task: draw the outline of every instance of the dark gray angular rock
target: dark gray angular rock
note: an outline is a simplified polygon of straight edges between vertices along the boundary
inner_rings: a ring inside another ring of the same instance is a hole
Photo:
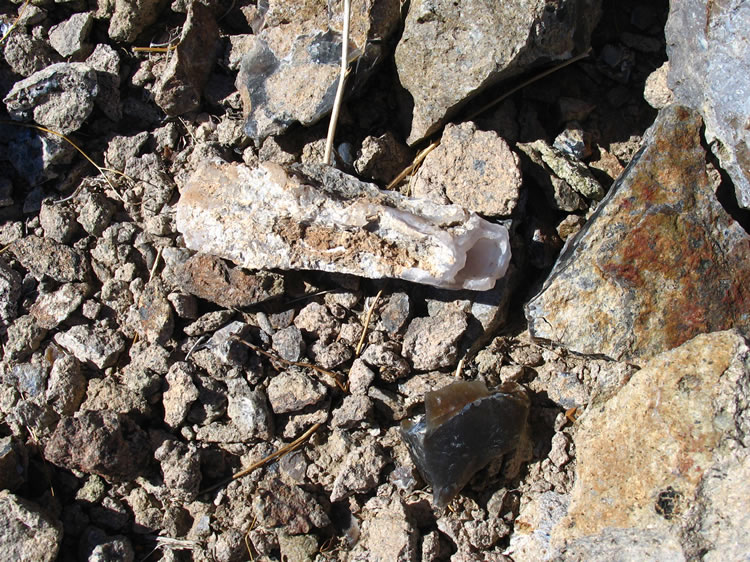
[[[39,220],[44,232],[44,236],[62,244],[67,244],[75,233],[79,227],[76,221],[76,215],[73,206],[65,203],[59,204],[52,203],[50,200],[44,200],[39,213]]]
[[[95,70],[97,77],[98,91],[95,103],[110,120],[117,122],[122,118],[122,109],[120,91],[120,56],[114,48],[103,43],[97,45],[85,62]]]
[[[410,3],[403,34],[396,49],[395,59],[400,82],[412,97],[413,110],[407,142],[411,145],[432,134],[474,96],[493,84],[522,72],[543,61],[566,58],[587,48],[591,33],[599,18],[601,3],[597,0],[566,0],[552,5],[542,0],[517,0],[492,4],[477,0],[454,2],[450,0],[418,0]]]
[[[126,481],[135,479],[146,471],[151,458],[151,450],[147,434],[135,423],[128,416],[107,411],[87,411],[76,417],[65,417],[61,419],[45,448],[45,458],[52,463],[62,467],[99,475],[110,481]]]
[[[28,459],[26,451],[22,443],[10,436],[0,438],[0,489],[6,489],[13,492],[25,482]]]
[[[46,400],[59,415],[73,415],[80,405],[86,395],[87,382],[85,377],[82,373],[79,361],[75,357],[68,355],[63,355],[56,359],[49,374],[46,392]]]
[[[232,420],[232,424],[241,432],[240,440],[259,439],[267,440],[273,438],[274,428],[274,420],[265,395],[261,390],[251,390],[244,378],[237,378],[227,381],[228,391],[228,398],[227,415]]]
[[[465,486],[474,474],[495,458],[513,450],[518,446],[526,429],[526,423],[530,402],[523,388],[513,383],[507,383],[493,392],[488,391],[484,383],[477,381],[459,381],[425,395],[425,415],[401,423],[401,434],[416,465],[425,479],[433,488],[433,503],[442,509]]]
[[[60,548],[63,534],[61,523],[46,513],[37,505],[3,489],[0,493],[0,510],[3,514],[4,525],[0,525],[0,548],[7,560],[37,560],[41,562],[50,562],[54,561]]]
[[[45,180],[56,178],[61,174],[65,166],[71,162],[76,153],[75,149],[61,138],[30,129],[7,126],[5,128],[8,132],[8,144],[7,157],[14,169],[32,185],[36,185]]]
[[[56,63],[16,83],[4,99],[8,112],[13,119],[25,121],[32,120],[38,124],[64,134],[68,134],[80,128],[93,110],[95,98],[97,94],[97,80],[95,71],[89,66],[83,63]]]
[[[678,103],[701,112],[706,125],[705,136],[732,180],[738,202],[743,207],[750,209],[750,107],[748,61],[750,54],[750,37],[742,31],[750,25],[750,4],[736,0],[717,3],[712,0],[688,0],[670,3],[670,11],[665,30],[668,57],[670,62],[668,81]]]

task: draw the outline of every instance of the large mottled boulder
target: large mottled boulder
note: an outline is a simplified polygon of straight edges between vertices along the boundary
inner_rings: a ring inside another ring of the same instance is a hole
[[[750,333],[750,300],[747,293],[750,280],[750,237],[727,213],[716,198],[706,170],[706,162],[700,136],[701,121],[697,114],[681,106],[664,109],[644,138],[644,145],[581,232],[568,242],[540,293],[527,304],[526,311],[531,333],[535,338],[560,344],[579,353],[600,355],[636,362],[677,346],[698,334],[735,327]]]
[[[542,0],[518,0],[490,3],[479,0],[416,0],[410,3],[402,37],[396,49],[395,57],[399,80],[410,96],[409,105],[413,104],[413,114],[407,141],[413,144],[435,132],[471,98],[490,86],[527,70],[539,62],[564,59],[587,48],[591,33],[599,18],[601,3],[597,0],[565,0],[553,3]]]
[[[702,113],[706,125],[705,136],[734,184],[737,200],[742,207],[750,208],[750,36],[745,32],[750,25],[750,4],[739,0],[716,2],[712,0],[682,0],[670,3],[670,11],[665,32],[670,63],[668,81],[678,103],[694,108]]]
[[[241,96],[246,119],[245,132],[249,137],[259,142],[271,135],[281,133],[295,122],[311,126],[332,110],[338,80],[342,47],[343,1],[309,0],[302,2],[289,2],[285,0],[269,0],[263,19],[263,29],[256,35],[249,36],[244,44],[245,49],[236,83]],[[366,0],[353,3],[350,21],[350,60],[356,61],[352,78],[356,83],[365,78],[384,55],[385,40],[395,31],[400,19],[399,0]]]
[[[702,335],[649,361],[615,396],[591,409],[583,417],[575,439],[577,475],[566,514],[550,533],[558,554],[550,559],[579,560],[636,560],[643,559],[688,560],[739,560],[750,551],[750,526],[745,499],[750,491],[750,455],[748,395],[750,388],[750,347],[735,330]]]

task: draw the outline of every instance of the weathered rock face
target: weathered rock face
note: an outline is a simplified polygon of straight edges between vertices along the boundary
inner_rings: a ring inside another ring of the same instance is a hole
[[[736,327],[747,332],[750,328],[750,312],[747,288],[750,277],[750,237],[724,210],[715,197],[705,169],[705,154],[700,143],[700,119],[686,108],[675,107],[664,110],[644,138],[645,146],[636,156],[582,231],[568,243],[540,293],[529,302],[526,312],[531,333],[536,338],[552,341],[584,354],[601,354],[617,359],[645,358],[680,345],[697,334]]]
[[[156,90],[155,101],[168,116],[180,115],[189,111],[196,109],[200,106],[202,90],[208,78],[214,63],[219,31],[211,8],[199,0],[194,0],[190,4],[185,25],[178,46],[165,71],[160,78]]]
[[[562,59],[586,48],[591,32],[599,17],[601,3],[596,0],[565,1],[552,4],[538,0],[518,0],[491,4],[476,0],[457,2],[449,0],[418,0],[410,4],[402,37],[396,49],[396,65],[401,84],[412,97],[414,107],[408,142],[412,144],[432,134],[463,105],[472,97],[491,85],[525,70],[541,60]]]
[[[0,529],[0,545],[3,550],[3,556],[13,560],[38,560],[46,562],[55,560],[59,550],[63,535],[62,524],[48,515],[37,505],[5,490],[0,492],[0,508],[3,514],[3,524]]]
[[[750,75],[747,70],[750,53],[750,37],[744,32],[750,25],[750,5],[742,1],[716,2],[712,0],[690,0],[670,3],[670,12],[665,31],[670,62],[668,82],[678,102],[702,112],[706,127],[706,137],[734,184],[738,202],[742,207],[750,208]]]
[[[39,124],[64,134],[70,133],[80,128],[93,110],[97,89],[97,80],[95,70],[83,63],[57,63],[43,69],[16,83],[8,94],[3,100],[11,117],[18,120],[32,120]]]
[[[308,166],[289,171],[269,162],[255,169],[214,161],[205,163],[190,179],[177,206],[176,225],[189,248],[224,257],[249,269],[309,269],[351,274],[372,278],[392,277],[448,288],[489,289],[506,273],[510,259],[508,232],[504,226],[490,223],[458,206],[440,205],[381,190],[328,167]]]
[[[270,0],[261,32],[248,38],[236,84],[242,98],[246,118],[245,133],[257,141],[284,131],[295,122],[311,126],[331,110],[338,81],[342,45],[343,13],[341,1],[329,3],[324,0],[310,0],[292,3],[281,0]],[[356,80],[364,78],[383,55],[383,41],[395,30],[400,18],[399,0],[366,0],[353,3],[350,21],[350,52],[352,60],[357,59]]]
[[[443,133],[440,145],[427,156],[414,179],[412,190],[415,197],[422,197],[441,203],[453,203],[464,207],[471,211],[490,216],[510,216],[515,209],[520,196],[521,176],[518,157],[503,139],[493,132],[477,130],[472,121],[456,125],[447,125]]]
[[[587,412],[575,437],[577,474],[567,514],[552,532],[553,541],[566,559],[592,559],[594,554],[618,554],[618,559],[636,559],[637,552],[669,553],[668,559],[695,559],[722,560],[735,559],[749,549],[750,523],[740,498],[746,495],[750,451],[747,437],[750,426],[750,413],[747,408],[747,394],[750,387],[750,347],[735,330],[698,336],[678,348],[661,354],[650,361],[611,399]],[[637,542],[627,542],[627,537],[641,537]]]

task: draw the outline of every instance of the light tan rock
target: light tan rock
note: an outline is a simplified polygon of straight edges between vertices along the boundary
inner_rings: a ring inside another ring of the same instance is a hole
[[[748,495],[750,411],[747,406],[747,392],[750,385],[750,348],[736,330],[698,336],[677,348],[653,358],[611,399],[588,410],[575,437],[577,474],[567,514],[552,532],[552,543],[564,554],[589,558],[609,544],[626,550],[619,559],[633,559],[626,552],[643,546],[620,539],[639,535],[653,544],[671,545],[669,559],[696,559],[705,553],[706,559],[723,560],[736,559],[737,553],[750,551],[750,518],[742,498]]]
[[[414,179],[412,190],[413,196],[427,198],[440,203],[452,203],[487,216],[508,216],[512,214],[518,202],[522,180],[518,155],[513,152],[505,141],[493,132],[477,130],[473,122],[467,122],[456,125],[449,124],[444,130],[440,145],[427,156]]]

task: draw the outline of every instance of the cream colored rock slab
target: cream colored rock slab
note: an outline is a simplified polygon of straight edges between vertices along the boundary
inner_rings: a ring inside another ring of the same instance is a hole
[[[370,278],[395,278],[452,289],[488,290],[506,273],[511,257],[508,232],[504,225],[492,223],[458,206],[438,204],[385,191],[326,166],[306,166],[287,170],[276,164],[266,163],[256,168],[210,160],[203,164],[187,182],[176,208],[176,224],[188,248],[228,259],[248,269],[307,269],[350,274]]]

